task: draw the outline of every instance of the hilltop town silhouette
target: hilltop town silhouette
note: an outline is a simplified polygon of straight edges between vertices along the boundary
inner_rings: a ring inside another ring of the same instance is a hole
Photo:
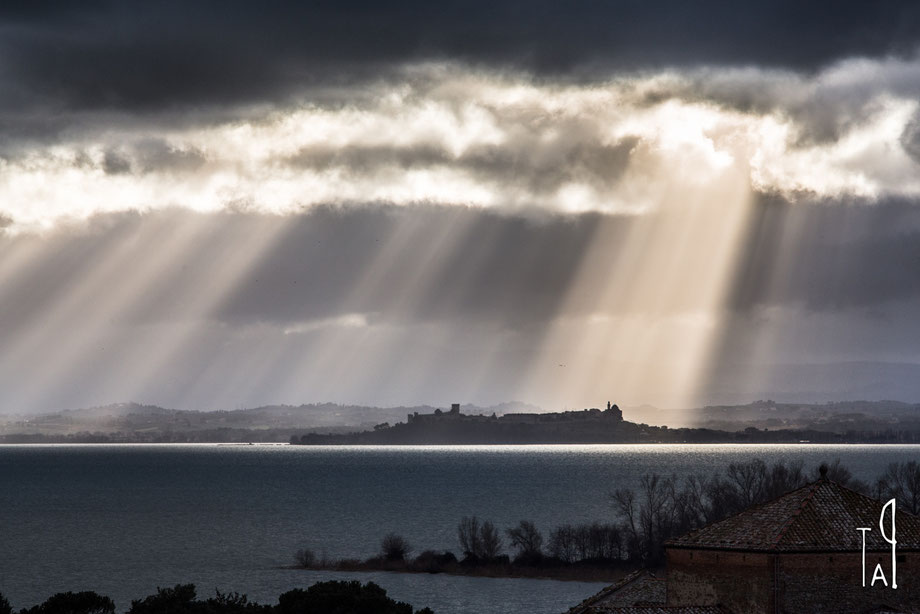
[[[860,431],[837,433],[808,429],[772,429],[751,427],[734,432],[703,428],[670,428],[626,421],[619,407],[607,401],[607,409],[589,408],[578,411],[539,413],[510,413],[499,416],[461,413],[459,403],[453,403],[449,411],[437,409],[431,414],[409,413],[405,422],[377,424],[372,430],[348,433],[309,433],[291,438],[291,443],[298,445],[451,444],[541,444],[564,443],[797,443],[801,442],[824,443],[887,443],[902,442],[913,434],[900,432]]]

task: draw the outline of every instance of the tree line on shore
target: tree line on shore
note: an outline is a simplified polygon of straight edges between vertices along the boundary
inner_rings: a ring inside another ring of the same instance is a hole
[[[560,524],[545,536],[531,520],[524,520],[502,531],[491,522],[474,516],[462,518],[457,527],[457,539],[461,554],[459,558],[453,552],[425,550],[411,559],[412,546],[404,537],[392,532],[383,538],[377,555],[363,561],[352,559],[329,561],[325,555],[318,559],[310,549],[299,550],[295,556],[298,566],[308,568],[332,568],[344,570],[388,569],[405,571],[492,574],[502,567],[508,573],[545,570],[549,568],[573,568],[633,566],[656,566],[663,562],[665,541],[700,527],[726,518],[754,505],[766,502],[818,479],[823,467],[828,479],[877,499],[897,499],[899,510],[920,515],[920,465],[915,461],[893,463],[872,483],[861,482],[838,460],[808,472],[801,461],[766,463],[762,459],[729,464],[724,473],[696,474],[682,477],[647,474],[640,479],[638,489],[616,489],[610,493],[611,523]]]
[[[215,591],[215,597],[198,600],[194,584],[178,585],[171,588],[159,588],[155,594],[133,601],[127,614],[434,614],[429,608],[414,610],[409,604],[396,601],[389,597],[384,589],[372,582],[363,585],[356,581],[328,581],[314,584],[306,589],[296,589],[280,594],[277,605],[265,605],[252,602],[244,595]],[[91,591],[57,593],[38,605],[20,610],[17,614],[115,614],[115,604],[111,598]],[[0,614],[14,614],[8,601],[0,593]]]

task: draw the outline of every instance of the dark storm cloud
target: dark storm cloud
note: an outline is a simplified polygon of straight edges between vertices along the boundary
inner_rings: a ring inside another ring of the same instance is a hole
[[[345,166],[362,173],[373,172],[381,168],[394,166],[404,168],[422,167],[446,164],[452,160],[452,155],[444,148],[433,144],[410,147],[378,145],[379,146],[346,146],[342,147],[322,146],[313,146],[304,148],[295,155],[288,158],[287,162],[293,166],[306,169],[325,170],[336,167]]]
[[[645,86],[638,103],[651,106],[672,100],[709,104],[755,116],[773,114],[793,121],[797,129],[795,146],[821,144],[834,141],[851,129],[860,126],[882,110],[887,98],[910,100],[920,98],[920,66],[917,54],[907,58],[886,57],[872,60],[848,56],[816,73],[798,72],[781,67],[761,66],[736,67],[730,66],[710,66],[682,71],[679,79],[661,79]]]
[[[104,172],[110,175],[127,174],[131,172],[131,165],[129,161],[118,152],[110,149],[104,153],[102,164]]]
[[[505,185],[519,184],[534,193],[550,192],[569,182],[579,182],[605,189],[614,184],[625,172],[630,160],[630,154],[639,141],[639,137],[628,137],[611,144],[600,143],[598,131],[590,132],[594,122],[584,121],[580,123],[570,122],[568,126],[578,132],[562,130],[562,137],[547,140],[541,137],[540,127],[530,126],[525,135],[516,129],[516,136],[508,139],[500,145],[474,145],[456,156],[443,147],[423,144],[415,146],[367,146],[353,145],[341,147],[313,146],[305,148],[287,160],[293,166],[320,171],[332,168],[346,168],[352,172],[367,175],[394,168],[407,170],[444,166],[466,170],[482,180],[500,182]]]
[[[134,143],[131,149],[133,155],[137,161],[139,169],[143,172],[193,172],[202,166],[207,160],[206,154],[194,148],[184,149],[177,149],[162,139],[154,138],[147,138]]]
[[[906,125],[900,139],[900,143],[909,156],[920,165],[920,112],[917,112],[910,122]]]
[[[740,3],[736,2],[630,1],[612,3],[517,1],[498,2],[226,2],[197,3],[177,2],[4,3],[0,11],[0,76],[4,86],[0,101],[7,117],[0,120],[7,129],[14,127],[9,112],[36,105],[54,110],[120,109],[135,112],[204,104],[217,105],[276,100],[315,85],[374,77],[383,68],[408,62],[448,59],[482,65],[514,67],[549,75],[570,77],[586,70],[625,70],[706,64],[771,66],[810,71],[844,57],[913,53],[920,33],[920,6],[911,1],[811,3],[793,1]]]
[[[204,153],[194,148],[178,149],[169,145],[166,141],[156,138],[147,138],[118,148],[110,147],[103,154],[101,165],[104,172],[109,175],[125,175],[133,173],[141,174],[154,172],[173,173],[190,173],[200,168],[208,160]],[[76,166],[92,166],[92,161],[84,154],[76,162]]]
[[[849,129],[864,122],[876,112],[879,92],[893,91],[906,97],[920,93],[920,82],[916,79],[904,82],[880,84],[849,83],[842,87],[822,84],[823,75],[807,76],[758,70],[725,71],[704,70],[673,89],[663,89],[649,93],[649,102],[658,102],[670,98],[716,104],[723,108],[737,110],[754,116],[778,113],[793,120],[798,131],[795,144],[799,146],[834,142]]]
[[[821,312],[866,309],[892,302],[916,300],[920,295],[920,208],[916,203],[890,199],[877,202],[808,200],[807,196],[794,203],[775,195],[761,195],[745,238],[730,303],[734,309],[743,312],[766,306],[793,306]]]

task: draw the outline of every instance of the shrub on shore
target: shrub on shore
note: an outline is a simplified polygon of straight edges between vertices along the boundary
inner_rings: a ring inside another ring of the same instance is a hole
[[[155,594],[131,602],[130,614],[308,614],[312,613],[335,614],[434,614],[429,608],[414,610],[409,604],[389,598],[385,590],[373,582],[362,584],[358,582],[331,581],[317,583],[306,589],[294,589],[279,596],[278,605],[264,605],[250,602],[244,594],[216,592],[215,596],[205,600],[197,599],[194,584],[177,585],[171,588],[159,588]],[[43,603],[20,611],[20,614],[114,614],[114,602],[108,597],[91,592],[69,593],[56,593]],[[13,614],[9,604],[0,594],[0,614]]]
[[[315,567],[316,563],[316,557],[313,551],[309,549],[299,549],[295,554],[295,559],[297,566],[306,569]]]
[[[279,598],[279,604],[274,610],[274,614],[305,614],[315,612],[335,614],[413,614],[413,609],[409,604],[396,601],[388,597],[384,589],[372,582],[363,585],[357,581],[329,581],[315,584],[307,589],[296,589],[282,594]],[[433,614],[430,609],[426,608],[414,614]]]
[[[273,607],[249,602],[247,597],[238,593],[223,593],[215,590],[215,596],[204,601],[196,599],[196,590],[194,584],[186,584],[168,588],[159,588],[155,594],[139,600],[133,600],[128,614],[271,614]]]
[[[20,614],[114,614],[115,608],[114,602],[110,598],[91,591],[85,591],[76,593],[70,592],[58,593],[49,597],[44,603],[20,611]]]
[[[440,554],[432,550],[426,550],[419,554],[413,562],[413,567],[419,571],[424,571],[430,573],[439,573],[456,566],[458,563],[457,557],[451,552],[447,551]]]
[[[383,539],[381,543],[381,554],[387,561],[404,561],[412,549],[411,545],[401,536],[395,533],[389,533]]]

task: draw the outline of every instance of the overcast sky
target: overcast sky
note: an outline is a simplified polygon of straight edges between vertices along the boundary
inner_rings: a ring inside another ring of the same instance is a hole
[[[191,410],[327,401],[381,405],[522,400],[554,410],[616,403],[678,407],[711,402],[880,398],[920,401],[920,8],[913,2],[558,2],[114,2],[0,4],[0,412],[33,412],[132,400]]]

